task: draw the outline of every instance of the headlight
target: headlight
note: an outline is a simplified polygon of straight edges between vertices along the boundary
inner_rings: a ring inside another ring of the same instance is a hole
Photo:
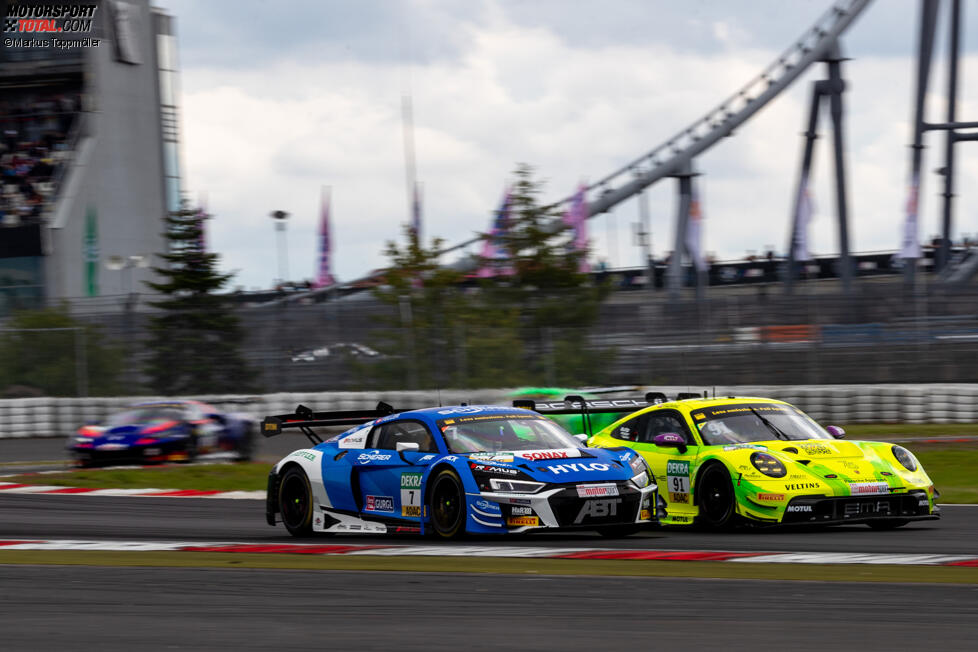
[[[761,473],[770,477],[777,478],[783,477],[787,474],[785,466],[777,459],[770,454],[759,452],[754,452],[750,458],[751,464]]]
[[[647,471],[648,467],[641,455],[636,455],[630,459],[629,463],[632,470],[634,474]]]
[[[545,486],[544,483],[536,482],[490,478],[490,485],[493,491],[504,493],[535,493]]]
[[[641,489],[652,483],[652,473],[644,459],[640,455],[636,455],[629,462],[631,469],[635,475],[631,478],[631,482],[638,488]]]
[[[912,472],[916,471],[918,468],[917,462],[913,455],[906,449],[898,445],[894,445],[891,450],[893,455],[900,464],[908,470]]]

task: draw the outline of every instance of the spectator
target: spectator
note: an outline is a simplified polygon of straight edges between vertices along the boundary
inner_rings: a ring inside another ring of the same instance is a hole
[[[42,218],[48,201],[53,198],[49,183],[55,179],[59,170],[61,153],[69,149],[68,137],[78,113],[79,93],[55,93],[41,94],[33,93],[0,103],[0,216],[0,223],[13,225],[38,221]]]

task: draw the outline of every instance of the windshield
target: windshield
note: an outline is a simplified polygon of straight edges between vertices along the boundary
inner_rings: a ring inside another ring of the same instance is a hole
[[[183,412],[181,408],[170,406],[143,406],[112,415],[106,421],[106,425],[110,427],[118,426],[182,420],[183,416]]]
[[[746,403],[705,408],[693,411],[691,415],[705,445],[719,445],[767,441],[779,439],[796,440],[819,439],[832,439],[832,437],[814,421],[800,410],[791,405],[763,403]]]
[[[516,451],[551,449],[582,448],[582,444],[559,425],[545,418],[522,415],[503,415],[460,417],[440,420],[438,424],[450,452],[457,453]]]

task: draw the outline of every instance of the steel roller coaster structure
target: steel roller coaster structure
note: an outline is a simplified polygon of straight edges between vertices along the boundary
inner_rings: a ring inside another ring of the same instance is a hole
[[[689,219],[697,157],[734,132],[792,84],[811,66],[824,62],[827,78],[814,82],[791,219],[792,225],[784,278],[786,291],[790,293],[798,274],[794,245],[800,231],[797,218],[811,166],[821,106],[827,101],[832,124],[835,182],[835,215],[839,237],[839,275],[844,293],[852,288],[853,266],[849,244],[846,165],[844,153],[844,116],[841,38],[873,0],[842,0],[834,4],[783,53],[747,84],[662,144],[586,187],[589,219],[605,213],[621,203],[638,195],[643,222],[648,213],[644,191],[650,186],[666,178],[676,179],[679,197],[673,254],[669,265],[667,286],[671,295],[678,298],[683,283],[683,257],[691,257],[684,237]],[[954,144],[978,138],[978,132],[963,132],[959,130],[978,128],[978,122],[957,122],[955,112],[960,44],[961,0],[951,0],[949,49],[948,110],[946,122],[930,123],[923,118],[937,24],[937,15],[941,0],[920,0],[920,10],[911,166],[911,193],[918,193],[923,156],[923,134],[936,129],[947,133],[942,174],[944,178],[942,240],[937,256],[937,270],[945,269],[950,261],[950,238],[952,223]],[[920,252],[904,246],[906,278],[912,283]],[[451,266],[468,271],[478,267],[478,257],[466,255]],[[978,254],[970,269],[942,277],[960,281],[978,271]],[[479,236],[441,250],[442,255],[463,249],[483,238]],[[570,205],[573,195],[547,206],[559,211]],[[703,296],[704,273],[697,274],[697,296]],[[558,219],[548,227],[555,234],[566,227]],[[914,217],[912,237],[916,243],[916,222]]]

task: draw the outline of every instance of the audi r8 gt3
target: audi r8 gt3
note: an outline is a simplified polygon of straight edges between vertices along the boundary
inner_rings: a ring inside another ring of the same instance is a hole
[[[554,422],[532,411],[496,406],[450,406],[398,412],[381,402],[376,410],[317,412],[300,405],[295,414],[265,417],[261,432],[268,437],[298,427],[315,445],[291,453],[274,466],[268,480],[266,514],[269,525],[281,522],[294,537],[319,533],[346,533],[417,532],[450,539],[464,534],[520,533],[548,529],[592,529],[608,536],[624,536],[656,520],[659,506],[654,478],[642,456],[623,447],[613,450],[589,449]],[[323,443],[313,428],[341,425],[353,427]]]
[[[234,452],[240,460],[251,459],[256,423],[249,415],[223,413],[210,405],[192,399],[137,404],[110,416],[99,424],[82,426],[67,444],[69,454],[77,464],[84,466],[118,463],[143,462],[148,463],[194,460],[198,455],[226,451]]]
[[[683,395],[682,400],[667,400],[661,393],[649,393],[642,407],[608,407],[608,401],[583,401],[579,397],[535,406],[540,412],[631,412],[588,438],[590,447],[619,449],[623,446],[641,453],[660,482],[667,513],[660,523],[671,525],[703,524],[721,530],[740,520],[760,524],[826,524],[863,523],[878,529],[894,528],[915,520],[940,518],[939,493],[915,456],[902,446],[879,441],[844,441],[844,431],[835,425],[824,428],[792,404],[772,399],[747,397],[701,398],[697,395]],[[608,399],[614,401],[639,403],[639,399]]]

